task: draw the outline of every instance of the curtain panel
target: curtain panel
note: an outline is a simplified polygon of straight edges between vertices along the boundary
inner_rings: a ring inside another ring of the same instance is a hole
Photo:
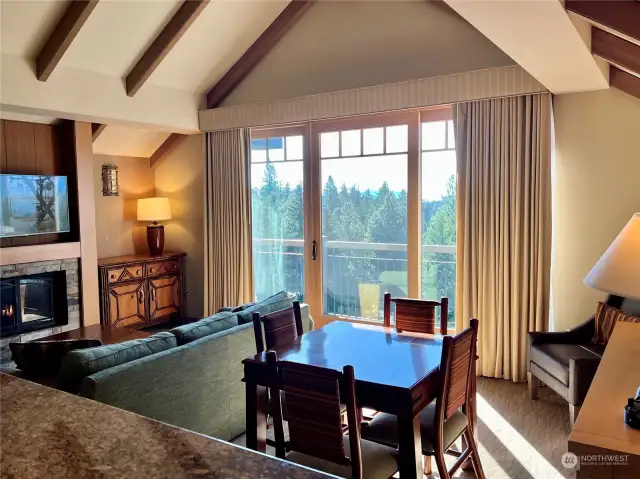
[[[253,300],[253,283],[251,261],[251,240],[250,201],[248,143],[251,134],[248,129],[237,129],[206,133],[205,188],[205,261],[204,312],[206,317],[215,313],[222,307],[239,305]]]
[[[478,355],[478,373],[485,376],[523,381],[526,376],[526,339],[528,331],[542,331],[547,329],[549,312],[551,229],[551,100],[547,93],[469,102],[456,104],[454,108],[458,179],[457,228],[457,307],[458,329],[466,327],[471,317],[479,318]]]

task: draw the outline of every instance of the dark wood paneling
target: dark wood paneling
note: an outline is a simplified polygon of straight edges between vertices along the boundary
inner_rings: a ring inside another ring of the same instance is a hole
[[[592,28],[592,53],[618,65],[638,73],[640,76],[640,46],[597,28]]]
[[[7,165],[6,162],[6,150],[5,139],[4,124],[4,120],[0,120],[0,173],[6,172]]]
[[[58,176],[63,174],[63,168],[61,158],[59,140],[55,126],[51,125],[34,124],[34,140],[36,160],[37,174],[44,175]]]
[[[181,6],[162,31],[143,55],[125,79],[126,89],[128,96],[134,96],[145,82],[207,5],[210,0],[185,0]]]
[[[595,22],[610,28],[640,41],[640,2],[636,0],[565,0],[565,8],[570,11],[581,15]]]
[[[291,2],[224,76],[211,89],[207,95],[207,107],[211,109],[219,106],[222,102],[271,50],[307,11],[313,4],[315,0],[296,0]]]
[[[5,120],[5,139],[6,151],[7,173],[14,174],[21,174],[30,175],[37,174],[34,133],[34,123]]]
[[[68,2],[69,6],[44,44],[36,59],[36,74],[39,81],[46,81],[97,4],[99,0],[76,0]]]
[[[611,65],[610,72],[610,86],[616,88],[637,98],[640,99],[640,78],[623,71]]]

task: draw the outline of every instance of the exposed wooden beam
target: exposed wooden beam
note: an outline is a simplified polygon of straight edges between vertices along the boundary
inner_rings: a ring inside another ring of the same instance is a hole
[[[150,167],[154,166],[162,157],[171,151],[179,145],[183,140],[190,135],[172,133],[155,151],[150,158]]]
[[[636,0],[565,0],[565,5],[566,9],[582,16],[593,22],[604,26],[628,36],[636,40],[640,41],[640,2]]]
[[[92,141],[95,142],[96,140],[104,130],[105,129],[107,125],[105,124],[96,123],[92,123]]]
[[[610,66],[610,84],[611,86],[637,98],[640,99],[640,78],[617,68],[614,66]]]
[[[48,38],[36,58],[36,75],[39,81],[46,81],[96,6],[99,0],[73,0],[69,2],[69,6]]]
[[[293,0],[281,13],[223,77],[215,84],[207,94],[207,105],[209,109],[217,107],[238,85],[269,52],[278,42],[295,24],[313,4],[315,0]]]
[[[633,71],[640,75],[640,46],[597,28],[592,28],[592,53],[601,57],[617,65]]]
[[[195,20],[210,1],[208,0],[185,0],[173,17],[171,18],[162,31],[153,42],[127,76],[125,80],[127,95],[133,97]]]

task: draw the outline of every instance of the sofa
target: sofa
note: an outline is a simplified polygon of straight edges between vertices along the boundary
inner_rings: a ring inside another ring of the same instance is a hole
[[[264,314],[289,307],[296,298],[292,293],[281,292],[262,302],[228,309],[212,316],[145,338],[112,345],[73,351],[65,355],[55,385],[60,389],[176,426],[229,441],[245,431],[245,393],[242,360],[257,352],[251,318],[254,311]],[[308,305],[301,305],[304,331],[314,329]]]
[[[555,391],[569,403],[570,419],[572,428],[605,351],[605,346],[591,342],[595,332],[595,315],[589,319],[571,330],[560,332],[529,332],[527,347],[527,372],[531,399],[537,399],[537,389],[540,381]],[[627,299],[612,295],[608,297],[605,303],[609,306],[619,309],[623,312],[635,316],[640,315],[640,301]]]

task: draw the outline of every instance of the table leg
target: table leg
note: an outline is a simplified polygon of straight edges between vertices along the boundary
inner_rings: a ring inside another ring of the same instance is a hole
[[[266,443],[267,417],[266,413],[267,395],[267,389],[248,380],[246,382],[246,447],[261,452],[266,452]]]
[[[423,478],[422,452],[419,415],[414,417],[410,414],[398,416],[398,429],[399,437],[398,437],[400,461],[400,477],[407,479],[407,478],[416,479]]]

